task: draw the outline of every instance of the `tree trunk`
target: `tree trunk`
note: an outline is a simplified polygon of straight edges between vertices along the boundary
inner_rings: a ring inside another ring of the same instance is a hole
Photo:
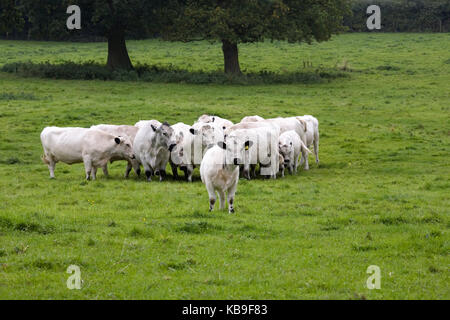
[[[112,31],[108,37],[108,53],[107,66],[114,70],[120,69],[129,70],[133,69],[131,61],[129,57],[126,45],[125,38],[123,31]]]
[[[239,61],[238,48],[237,44],[233,43],[230,43],[230,42],[226,40],[222,40],[223,45],[222,48],[224,56],[224,69],[226,74],[237,74],[235,75],[241,74],[241,71]]]

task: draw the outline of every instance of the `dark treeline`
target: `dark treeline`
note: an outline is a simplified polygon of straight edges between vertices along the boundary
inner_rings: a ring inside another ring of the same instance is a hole
[[[45,0],[0,0],[0,37],[8,39],[47,40],[62,41],[60,40],[96,41],[104,39],[104,34],[93,32],[92,24],[99,12],[92,8],[89,1]],[[382,31],[387,32],[448,32],[450,28],[450,0],[351,0],[352,14],[345,15],[344,24],[350,31],[361,32],[367,31],[366,23],[367,17],[366,10],[369,5],[376,4],[380,6],[382,17]],[[77,3],[82,7],[82,18],[83,26],[82,30],[70,31],[65,28],[67,16],[66,10],[69,5]],[[129,39],[141,39],[159,36],[157,28],[144,27],[149,24],[143,24],[143,28],[131,28],[125,36]],[[146,17],[137,17],[136,22]],[[106,6],[108,1],[104,1]]]
[[[382,32],[446,32],[450,31],[450,0],[352,0],[352,15],[345,17],[344,24],[348,27],[350,31],[363,32],[368,30],[366,24],[367,18],[366,10],[370,4],[380,6],[381,12]]]

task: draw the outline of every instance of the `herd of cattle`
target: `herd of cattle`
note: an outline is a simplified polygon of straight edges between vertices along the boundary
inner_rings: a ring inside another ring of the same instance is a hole
[[[171,125],[154,120],[140,121],[133,126],[125,125],[96,125],[89,128],[69,128],[47,127],[40,133],[44,152],[42,159],[48,166],[51,178],[55,177],[54,173],[56,162],[71,164],[84,162],[86,179],[96,179],[97,168],[101,168],[106,176],[108,175],[107,163],[124,159],[128,163],[125,175],[127,179],[132,169],[140,176],[142,166],[149,182],[155,176],[159,176],[160,181],[164,180],[169,162],[174,178],[178,177],[178,167],[182,170],[187,180],[191,182],[194,168],[199,165],[201,178],[207,189],[209,195],[210,211],[215,207],[216,191],[219,196],[220,209],[224,209],[227,201],[230,214],[234,212],[234,199],[241,168],[243,177],[250,179],[256,176],[256,169],[259,164],[259,175],[276,178],[278,173],[283,176],[286,167],[292,175],[303,163],[305,170],[309,170],[308,155],[313,145],[317,165],[319,161],[319,122],[314,116],[307,116],[267,119],[257,116],[244,117],[240,123],[234,124],[230,121],[217,116],[203,115],[192,126],[182,123]]]

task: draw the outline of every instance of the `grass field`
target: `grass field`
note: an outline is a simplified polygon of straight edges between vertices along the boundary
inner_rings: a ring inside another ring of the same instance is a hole
[[[349,77],[324,83],[258,86],[163,84],[131,82],[73,81],[25,78],[0,72],[0,299],[245,299],[450,299],[449,279],[450,101],[450,34],[346,34],[322,44],[294,45],[277,42],[241,46],[241,65],[247,71],[302,71],[304,61],[331,68],[349,66]],[[213,113],[237,122],[245,115],[257,114],[264,117],[313,114],[319,119],[321,135],[320,147],[321,167],[273,181],[240,181],[236,198],[236,215],[218,211],[208,213],[208,196],[196,170],[194,184],[171,180],[163,183],[121,178],[126,166],[118,161],[111,166],[111,179],[100,175],[96,182],[85,182],[83,165],[57,164],[56,180],[49,180],[47,167],[41,162],[40,131],[46,126],[88,126],[99,123],[132,124],[143,118],[192,123],[202,113]],[[222,67],[220,45],[201,42],[186,44],[131,40],[128,44],[133,62],[167,65],[193,70],[216,70]],[[106,44],[53,43],[0,41],[0,65],[16,61],[105,61]],[[68,290],[66,268],[74,264],[80,266],[84,282],[82,290]],[[366,286],[368,265],[381,267],[381,290],[369,290]]]

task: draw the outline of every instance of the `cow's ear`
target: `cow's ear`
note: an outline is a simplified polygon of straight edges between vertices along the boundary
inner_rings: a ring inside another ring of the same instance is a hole
[[[245,149],[247,150],[252,147],[253,143],[252,141],[246,141],[245,144]]]
[[[221,141],[217,143],[218,146],[223,149],[226,150],[226,144],[222,141]]]
[[[157,129],[152,123],[151,128],[152,128],[155,133]]]
[[[115,140],[116,144],[120,144],[121,143],[121,139],[118,137],[116,137]]]
[[[193,128],[192,128],[189,130],[192,135],[194,135],[198,134],[198,131]]]

